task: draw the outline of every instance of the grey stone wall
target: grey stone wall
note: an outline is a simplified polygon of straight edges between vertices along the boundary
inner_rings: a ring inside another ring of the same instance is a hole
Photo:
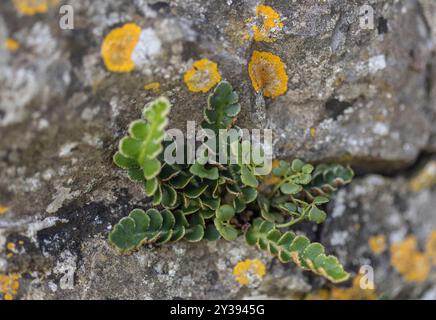
[[[436,275],[433,268],[422,282],[410,282],[393,266],[390,247],[410,236],[416,237],[419,252],[424,252],[426,243],[436,224],[436,190],[431,185],[436,173],[424,171],[426,182],[413,189],[410,182],[433,159],[436,148],[436,3],[431,0],[331,0],[323,1],[161,0],[86,0],[68,1],[74,8],[74,30],[62,30],[59,26],[59,4],[35,15],[22,15],[10,0],[4,0],[0,8],[0,192],[0,207],[8,208],[0,216],[0,275],[19,275],[19,288],[11,295],[17,299],[86,299],[245,298],[249,297],[300,298],[333,287],[324,281],[247,247],[242,241],[192,244],[182,243],[160,247],[146,247],[129,256],[119,256],[106,242],[107,234],[113,224],[135,207],[149,205],[140,187],[130,182],[110,161],[129,122],[137,118],[145,104],[160,95],[168,96],[174,106],[170,126],[183,129],[187,120],[200,120],[207,94],[188,91],[182,77],[194,61],[205,58],[217,63],[222,78],[231,82],[241,96],[242,114],[238,123],[245,128],[272,128],[274,133],[274,156],[283,159],[299,157],[312,162],[333,161],[350,164],[359,173],[353,184],[339,193],[330,207],[328,220],[324,226],[307,232],[311,238],[322,242],[355,274],[361,265],[369,264],[374,267],[377,294],[389,298],[436,298]],[[100,52],[103,39],[112,29],[132,21],[148,32],[143,51],[134,71],[127,73],[111,73],[103,63]],[[273,99],[255,93],[246,68],[254,51],[267,51],[279,56],[285,65],[289,79],[286,93]],[[256,8],[262,2],[280,14],[282,26],[271,42],[253,41],[251,32]],[[236,262],[259,257],[267,266],[267,274],[258,288],[241,287],[234,279],[232,270]],[[367,3],[374,8],[375,29],[365,29],[360,25],[359,8]],[[379,256],[371,250],[367,240],[381,234],[386,240],[386,249]],[[8,37],[20,43],[17,50],[3,45]],[[159,81],[160,90],[144,90],[144,84]]]

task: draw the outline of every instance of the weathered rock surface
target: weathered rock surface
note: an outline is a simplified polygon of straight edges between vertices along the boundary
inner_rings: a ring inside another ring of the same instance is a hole
[[[183,129],[187,120],[200,121],[207,94],[190,92],[183,81],[183,74],[196,59],[207,58],[217,63],[222,78],[229,80],[240,94],[242,107],[241,126],[249,128],[272,128],[274,133],[274,156],[281,158],[301,157],[311,161],[333,160],[349,163],[362,174],[351,186],[338,194],[326,225],[312,232],[311,237],[326,244],[330,252],[337,254],[349,270],[356,272],[362,264],[371,264],[375,269],[377,291],[389,298],[436,298],[436,282],[434,271],[421,283],[409,283],[391,266],[389,245],[402,241],[407,235],[415,235],[422,251],[432,230],[436,228],[435,190],[427,188],[417,192],[410,192],[408,180],[436,150],[436,59],[436,6],[432,0],[383,1],[343,0],[317,1],[263,1],[280,13],[283,27],[274,42],[255,42],[244,36],[250,34],[257,1],[224,1],[186,0],[164,1],[81,0],[72,2],[75,20],[74,30],[61,30],[57,6],[41,14],[26,16],[19,14],[10,0],[0,7],[0,43],[11,37],[21,45],[14,51],[0,47],[0,206],[9,208],[0,218],[0,274],[21,274],[17,299],[86,298],[90,299],[111,298],[152,299],[175,298],[243,298],[255,296],[293,298],[318,291],[326,282],[246,247],[243,243],[191,244],[183,243],[156,248],[144,248],[130,256],[119,256],[105,241],[112,225],[136,206],[150,206],[140,187],[132,183],[112,165],[111,158],[129,122],[138,117],[144,105],[158,95],[167,95],[174,105],[171,115],[171,126]],[[105,68],[100,55],[101,44],[108,31],[126,22],[134,22],[150,33],[144,44],[148,49],[134,72],[122,74],[111,73]],[[287,93],[274,99],[264,98],[254,92],[247,70],[248,62],[254,50],[272,52],[284,61],[289,79]],[[232,268],[237,262],[249,258],[261,258],[267,265],[267,275],[259,288],[243,288],[233,279]],[[369,3],[375,11],[375,29],[366,30],[360,26],[359,7]],[[382,234],[387,238],[387,249],[380,255],[373,254],[368,245],[369,237]],[[144,91],[144,83],[160,82],[160,91]],[[15,250],[6,249],[9,243],[15,243]]]

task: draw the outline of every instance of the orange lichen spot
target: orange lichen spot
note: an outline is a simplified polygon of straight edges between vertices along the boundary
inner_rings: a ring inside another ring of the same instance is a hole
[[[360,283],[363,276],[359,274],[353,279],[352,286],[348,288],[338,287],[334,287],[330,290],[324,289],[320,289],[318,292],[310,294],[305,297],[306,300],[374,300],[379,299],[375,289],[362,289]]]
[[[207,59],[202,59],[193,63],[192,67],[184,74],[184,81],[190,91],[195,92],[207,92],[217,84],[221,79],[217,64]]]
[[[150,83],[149,83],[145,85],[144,86],[144,90],[151,91],[155,91],[155,92],[160,90],[160,83],[158,82],[152,82]]]
[[[259,26],[253,26],[254,38],[255,41],[273,42],[275,40],[274,35],[283,28],[283,24],[281,22],[280,16],[274,9],[269,6],[265,5],[258,5],[256,8],[256,19],[260,22]]]
[[[52,7],[56,6],[59,2],[59,0],[13,0],[13,3],[16,9],[20,14],[29,16],[37,14],[46,13],[50,7]]]
[[[435,185],[436,183],[436,161],[429,161],[424,167],[418,174],[409,181],[409,187],[412,191],[417,192],[431,187]]]
[[[262,184],[262,185],[259,186],[260,189],[264,189],[264,187],[275,185],[281,181],[280,177],[275,176],[271,174],[266,176],[265,177]],[[278,167],[280,163],[280,160],[274,159],[272,162],[272,167],[273,169]]]
[[[436,230],[432,231],[432,232],[427,240],[426,247],[426,254],[435,266],[436,264]]]
[[[427,279],[430,272],[430,264],[429,259],[424,253],[417,251],[417,240],[415,236],[408,236],[406,239],[398,243],[392,244],[390,248],[392,266],[400,273],[407,282],[422,282]]]
[[[368,239],[368,244],[371,250],[375,255],[379,255],[386,250],[386,237],[383,235],[375,235],[377,236],[373,236]]]
[[[16,252],[15,248],[16,250],[16,245],[12,242],[8,242],[6,245],[6,247],[8,251],[7,255],[5,255],[9,258],[13,256]]]
[[[15,273],[14,274],[10,274],[8,275],[4,274],[0,274],[0,295],[3,295],[3,299],[6,300],[12,300],[17,293],[17,292],[19,288],[19,283],[20,275]]]
[[[133,23],[127,23],[121,27],[111,30],[104,39],[101,49],[101,54],[106,67],[109,71],[116,72],[130,72],[136,67],[131,57],[134,50],[139,40],[141,32],[141,28],[137,25]]]
[[[330,299],[335,300],[377,300],[377,294],[375,293],[375,289],[362,289],[360,283],[363,276],[359,274],[353,279],[353,283],[351,288],[333,288],[331,291],[331,295]]]
[[[10,251],[15,251],[15,247],[16,247],[14,243],[12,242],[8,242],[6,246],[6,248]]]
[[[18,50],[20,46],[18,42],[15,40],[11,38],[7,38],[5,41],[4,45],[6,49],[10,51],[14,51]]]
[[[280,165],[280,160],[276,159],[275,158],[272,162],[272,168],[278,168]]]
[[[260,283],[266,273],[266,268],[264,263],[258,259],[251,260],[247,258],[245,261],[241,261],[236,264],[233,270],[233,274],[236,280],[239,284],[251,287],[257,287]]]
[[[288,77],[285,69],[285,65],[279,57],[269,52],[264,52],[254,51],[248,66],[248,71],[253,87],[256,92],[262,91],[264,96],[273,98],[282,95],[287,91]]]
[[[0,207],[0,215],[2,215],[6,213],[9,209],[9,208],[1,206]]]

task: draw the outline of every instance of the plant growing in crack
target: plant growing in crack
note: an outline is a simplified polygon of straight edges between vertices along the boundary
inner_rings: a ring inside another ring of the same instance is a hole
[[[120,141],[119,150],[113,158],[116,165],[126,170],[129,178],[144,185],[145,194],[152,198],[153,208],[147,210],[135,209],[126,217],[121,219],[109,234],[109,240],[121,253],[130,253],[146,243],[162,244],[182,240],[194,242],[204,239],[216,241],[222,238],[230,242],[243,235],[247,244],[268,252],[284,263],[292,261],[304,270],[309,270],[335,283],[347,280],[349,276],[336,257],[326,254],[324,246],[290,230],[298,223],[304,221],[320,224],[325,221],[327,214],[322,208],[338,188],[351,182],[354,173],[351,169],[337,164],[313,166],[297,159],[290,162],[280,160],[267,177],[259,175],[256,169],[256,162],[243,161],[242,157],[256,146],[241,140],[221,146],[237,156],[236,163],[212,163],[200,158],[193,164],[168,164],[163,157],[165,129],[170,108],[169,100],[160,97],[144,108],[143,119],[130,123],[129,134]],[[237,94],[228,82],[222,81],[209,97],[204,113],[203,128],[211,129],[217,136],[222,129],[238,128],[234,125],[240,110]]]

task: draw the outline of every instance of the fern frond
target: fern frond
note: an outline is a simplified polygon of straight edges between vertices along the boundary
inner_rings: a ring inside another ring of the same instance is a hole
[[[147,181],[156,177],[159,173],[161,169],[161,164],[157,157],[162,151],[162,142],[165,133],[164,129],[168,122],[167,116],[171,107],[170,102],[165,98],[159,98],[145,107],[143,112],[143,116],[146,121],[142,120],[137,120],[131,123],[129,127],[129,136],[122,138],[119,144],[119,150],[113,157],[114,163],[121,168],[128,170],[130,178],[135,181]],[[155,188],[150,186],[149,193]]]
[[[335,283],[344,281],[348,279],[349,275],[343,268],[336,257],[325,255],[324,248],[320,243],[311,243],[309,239],[303,236],[298,236],[289,231],[284,233],[276,229],[274,224],[268,221],[258,218],[253,223],[245,234],[245,238],[247,243],[252,246],[256,245],[260,249],[268,252],[273,255],[278,257],[281,262],[286,263],[292,261],[304,270],[309,270],[326,278]]]
[[[343,187],[351,182],[354,176],[354,173],[352,169],[338,164],[322,164],[318,165],[313,173],[313,177],[311,182],[304,187],[305,194],[308,199],[311,200],[317,196],[329,197],[337,191],[339,187]]]

